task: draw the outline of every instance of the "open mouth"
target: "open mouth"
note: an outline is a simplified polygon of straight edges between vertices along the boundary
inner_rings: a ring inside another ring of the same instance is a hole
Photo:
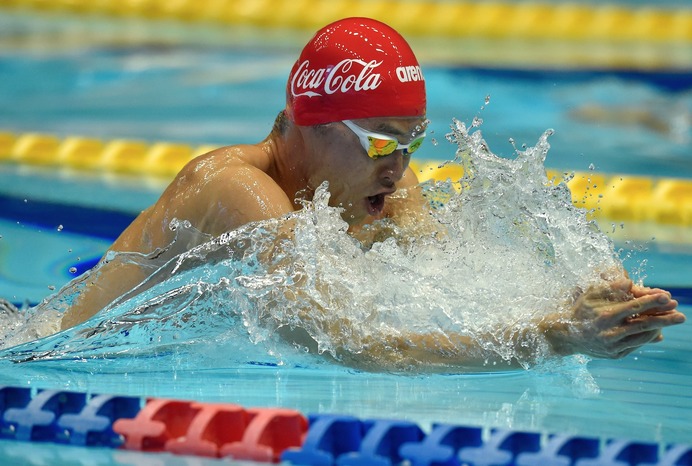
[[[382,213],[385,203],[385,194],[381,193],[367,198],[368,202],[368,211],[370,215],[376,216]]]

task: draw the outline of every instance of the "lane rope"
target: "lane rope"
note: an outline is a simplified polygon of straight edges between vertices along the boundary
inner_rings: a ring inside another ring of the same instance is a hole
[[[0,388],[0,439],[30,442],[48,442],[86,447],[117,448],[150,453],[163,452],[175,454],[273,463],[282,462],[307,466],[373,466],[462,464],[531,465],[539,464],[622,465],[625,457],[628,464],[667,465],[692,465],[692,446],[562,434],[552,434],[448,424],[434,424],[428,433],[415,422],[392,419],[360,419],[351,415],[323,414],[305,415],[296,410],[280,408],[248,408],[228,403],[211,403],[159,398],[146,398],[5,386]]]
[[[116,17],[136,17],[148,19],[172,19],[187,22],[252,25],[272,28],[283,27],[308,30],[315,30],[331,21],[348,16],[365,16],[384,20],[405,35],[433,37],[482,37],[492,39],[516,38],[530,40],[553,39],[585,43],[595,41],[634,43],[692,43],[692,9],[644,6],[635,7],[607,4],[592,4],[584,5],[574,2],[559,2],[555,4],[519,2],[489,2],[417,0],[407,0],[405,4],[392,0],[294,0],[255,0],[242,2],[234,0],[211,0],[200,2],[193,0],[0,0],[0,6],[48,11],[63,11],[88,15],[98,14]]]

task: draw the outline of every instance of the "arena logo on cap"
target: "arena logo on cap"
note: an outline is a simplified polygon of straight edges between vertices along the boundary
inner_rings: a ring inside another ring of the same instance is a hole
[[[403,83],[414,81],[420,81],[424,80],[424,78],[420,66],[402,66],[396,68],[396,74],[399,80]]]
[[[327,94],[333,94],[337,92],[345,93],[351,90],[358,92],[377,89],[382,82],[381,75],[373,71],[383,63],[373,60],[368,62],[358,59],[344,59],[332,68],[310,69],[310,60],[305,60],[300,64],[291,81],[291,92],[294,97],[303,96],[323,96],[316,90],[321,90]]]

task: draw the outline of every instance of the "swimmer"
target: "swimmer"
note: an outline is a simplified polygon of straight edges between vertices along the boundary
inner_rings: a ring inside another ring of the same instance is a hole
[[[279,114],[268,137],[258,144],[227,146],[198,157],[182,169],[155,204],[142,212],[111,246],[110,251],[149,254],[166,248],[176,236],[169,226],[173,219],[185,220],[204,234],[217,236],[251,222],[277,218],[301,208],[298,197],[310,199],[322,182],[329,182],[330,205],[341,208],[350,233],[357,236],[362,227],[382,218],[401,219],[426,205],[413,188],[419,183],[408,162],[424,141],[426,121],[426,98],[424,77],[419,64],[409,45],[396,31],[381,22],[364,18],[347,18],[325,26],[307,44],[290,72],[287,83],[285,108]],[[661,329],[684,321],[684,315],[676,310],[677,304],[666,291],[636,286],[625,276],[606,287],[587,290],[574,299],[568,318],[561,314],[536,324],[557,355],[581,353],[601,358],[619,358],[644,345],[662,340]],[[488,359],[473,347],[473,339],[460,335],[396,335],[367,349],[373,352],[397,351],[416,361],[471,367],[483,366]],[[139,267],[123,262],[105,263],[61,320],[63,329],[79,324],[147,278]],[[413,192],[404,202],[390,199],[395,192],[411,187]],[[283,336],[310,347],[305,335],[287,334]]]

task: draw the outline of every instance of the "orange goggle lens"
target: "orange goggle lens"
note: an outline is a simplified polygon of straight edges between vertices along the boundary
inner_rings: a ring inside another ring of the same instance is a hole
[[[348,119],[342,122],[358,136],[364,149],[369,157],[375,159],[389,155],[398,150],[402,150],[405,155],[410,155],[420,147],[424,140],[425,136],[425,131],[407,144],[400,144],[398,140],[394,137],[377,133],[371,132],[360,127]]]

